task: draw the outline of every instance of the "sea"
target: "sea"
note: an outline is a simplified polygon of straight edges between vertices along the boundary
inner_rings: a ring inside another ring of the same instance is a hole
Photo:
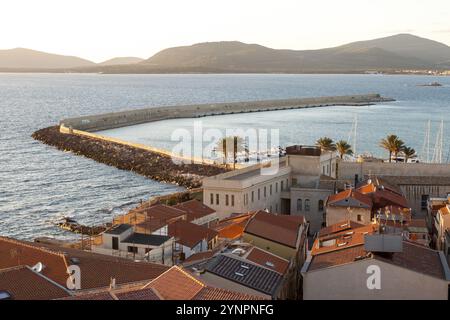
[[[339,106],[205,117],[198,119],[176,119],[103,131],[101,134],[171,150],[176,144],[172,136],[177,128],[192,132],[195,121],[200,121],[203,129],[268,129],[278,129],[280,145],[313,144],[320,137],[327,136],[335,140],[348,139],[358,154],[367,153],[380,157],[387,157],[386,152],[379,147],[379,140],[389,134],[397,134],[407,145],[416,149],[420,159],[433,158],[436,146],[444,162],[450,162],[450,131],[448,117],[450,113],[450,77],[403,75],[287,75],[283,74],[167,75],[46,74],[3,74],[0,79],[0,235],[29,240],[45,236],[71,240],[79,237],[54,225],[64,217],[70,217],[88,226],[108,222],[115,216],[154,196],[183,190],[177,186],[157,182],[127,171],[122,171],[67,152],[62,152],[33,140],[30,135],[38,129],[56,124],[63,118],[157,106],[342,95],[376,93],[397,100],[369,106]],[[442,83],[441,87],[421,86],[432,82]],[[442,144],[439,148],[441,124],[443,120]],[[425,144],[429,124],[429,144]]]

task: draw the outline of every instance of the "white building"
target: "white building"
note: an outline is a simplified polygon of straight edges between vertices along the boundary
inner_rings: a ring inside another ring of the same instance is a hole
[[[173,254],[174,238],[170,236],[164,235],[146,234],[134,232],[133,227],[127,224],[121,224],[115,226],[109,230],[105,231],[102,235],[102,243],[99,245],[92,245],[92,251],[97,253],[128,258],[135,260],[141,260],[169,265],[173,265]]]
[[[250,211],[265,210],[274,213],[297,215],[303,215],[310,224],[312,231],[315,232],[319,230],[323,221],[324,204],[327,196],[334,192],[334,178],[337,158],[333,153],[322,153],[318,147],[294,146],[286,149],[287,156],[270,162],[255,165],[203,179],[203,203],[215,210],[220,219],[224,219],[234,213],[245,213]]]

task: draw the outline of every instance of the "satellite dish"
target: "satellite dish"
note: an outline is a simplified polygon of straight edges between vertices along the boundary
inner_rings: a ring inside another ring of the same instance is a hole
[[[44,266],[41,262],[38,262],[34,267],[33,265],[32,270],[38,273],[39,273],[43,270]]]

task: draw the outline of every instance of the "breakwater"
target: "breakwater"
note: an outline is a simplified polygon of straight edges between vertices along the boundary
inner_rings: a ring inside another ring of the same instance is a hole
[[[95,131],[115,128],[149,122],[180,118],[192,118],[228,114],[267,111],[334,106],[353,106],[368,105],[380,102],[395,101],[377,94],[325,97],[313,98],[290,99],[191,105],[177,106],[167,106],[110,113],[65,119],[61,120],[59,126],[49,127],[37,131],[31,136],[35,139],[64,151],[68,151],[120,169],[132,171],[157,181],[175,184],[191,189],[202,186],[202,178],[219,174],[230,170],[207,159],[184,158],[172,154],[168,151],[95,134]],[[174,157],[180,160],[189,160],[177,164],[173,162]]]
[[[64,119],[60,121],[61,127],[65,133],[69,133],[74,129],[92,132],[139,124],[143,123],[180,118],[194,118],[217,115],[283,110],[288,109],[314,108],[332,106],[351,106],[368,105],[381,102],[394,101],[394,99],[382,97],[380,94],[366,94],[362,95],[352,95],[310,98],[288,99],[224,103],[191,105],[169,106],[157,107],[118,112]]]
[[[60,150],[73,152],[74,154],[81,155],[101,163],[137,173],[160,182],[175,184],[189,189],[201,187],[202,177],[215,175],[228,171],[224,167],[207,164],[175,164],[170,156],[118,143],[76,134],[67,134],[61,133],[58,126],[54,126],[39,130],[32,134],[33,138],[44,143],[55,147]]]

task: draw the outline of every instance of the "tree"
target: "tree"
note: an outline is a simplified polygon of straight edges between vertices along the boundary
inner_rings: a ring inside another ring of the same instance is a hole
[[[216,150],[221,153],[222,153],[223,157],[223,162],[225,166],[227,163],[227,159],[229,154],[233,154],[233,167],[235,170],[235,166],[237,161],[237,153],[247,149],[246,148],[246,147],[244,139],[238,136],[229,136],[231,137],[226,137],[219,140],[217,144]]]
[[[405,157],[405,163],[407,163],[409,159],[417,157],[415,149],[414,149],[410,147],[405,146],[402,148],[402,152]]]
[[[316,141],[316,146],[320,147],[322,151],[336,151],[336,145],[331,138],[326,137],[322,137]]]
[[[336,143],[336,149],[339,154],[341,159],[343,159],[344,155],[353,155],[353,152],[351,148],[351,145],[346,142],[348,141],[342,140],[341,140]]]
[[[380,147],[381,147],[389,152],[389,162],[391,162],[392,156],[397,157],[398,153],[404,148],[404,142],[400,139],[399,139],[397,135],[388,135],[388,136],[380,141]]]

